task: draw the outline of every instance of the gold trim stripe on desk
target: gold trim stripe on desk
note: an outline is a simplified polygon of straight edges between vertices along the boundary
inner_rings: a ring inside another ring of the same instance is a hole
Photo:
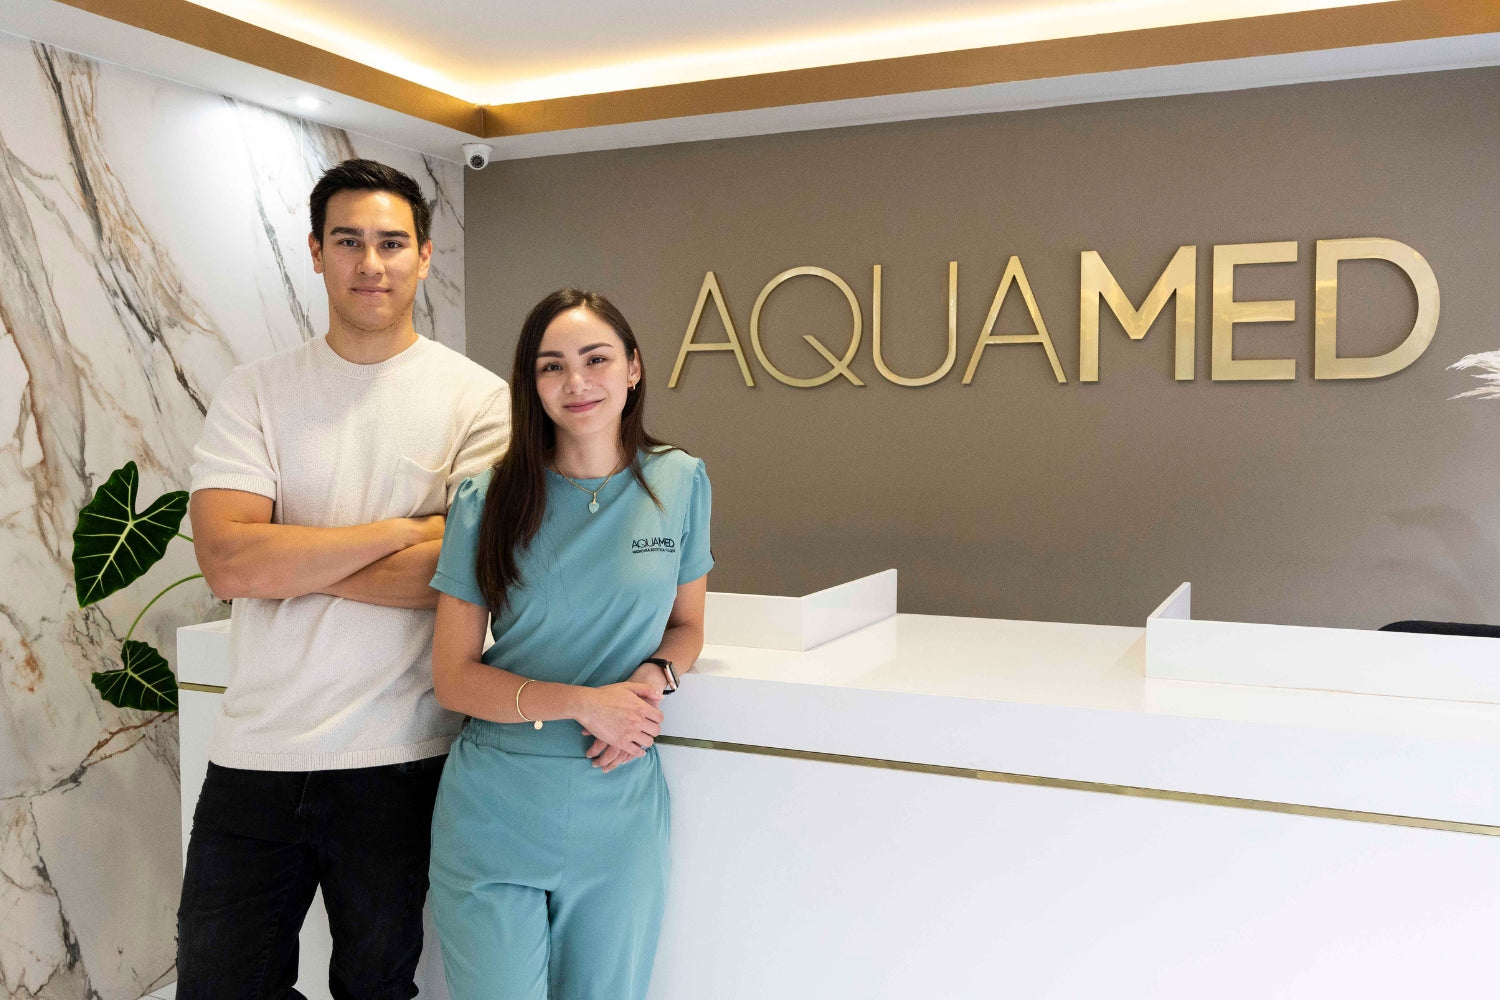
[[[1496,837],[1500,837],[1500,826],[1438,819],[1189,792],[942,765],[682,737],[662,736],[655,741],[660,745],[738,753],[961,778],[1009,784],[1060,789],[1355,822]],[[179,688],[190,691],[223,694],[225,687],[181,681]]]
[[[699,749],[712,750],[980,780],[1010,784],[1107,794],[1373,824],[1434,830],[1484,836],[1500,837],[1500,826],[1207,794],[923,763],[681,737],[661,736],[657,744]]]

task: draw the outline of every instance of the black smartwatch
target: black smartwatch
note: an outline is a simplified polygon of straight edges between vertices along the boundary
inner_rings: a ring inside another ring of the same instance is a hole
[[[661,668],[667,680],[667,684],[663,693],[668,694],[675,692],[679,686],[679,681],[671,660],[659,657],[651,657],[641,661],[645,663],[653,663]]]

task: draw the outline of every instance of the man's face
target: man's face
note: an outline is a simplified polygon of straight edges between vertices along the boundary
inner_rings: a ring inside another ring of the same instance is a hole
[[[323,275],[331,310],[345,327],[376,334],[409,322],[418,282],[427,277],[432,249],[430,241],[418,246],[412,207],[401,197],[385,191],[340,191],[328,200],[322,243],[313,235],[308,236],[316,272]]]

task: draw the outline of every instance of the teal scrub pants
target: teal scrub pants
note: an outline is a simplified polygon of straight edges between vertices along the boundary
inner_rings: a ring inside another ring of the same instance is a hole
[[[611,772],[600,772],[587,757],[519,753],[477,743],[466,734],[455,742],[442,776],[433,819],[430,890],[449,990],[454,1000],[645,1000],[663,913],[668,866],[669,798],[655,749]]]

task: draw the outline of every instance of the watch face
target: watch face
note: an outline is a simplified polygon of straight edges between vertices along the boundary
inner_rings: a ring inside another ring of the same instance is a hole
[[[671,661],[663,659],[656,659],[652,661],[657,663],[662,669],[667,679],[667,683],[666,692],[669,693],[676,690],[679,685],[679,682],[673,665]]]

